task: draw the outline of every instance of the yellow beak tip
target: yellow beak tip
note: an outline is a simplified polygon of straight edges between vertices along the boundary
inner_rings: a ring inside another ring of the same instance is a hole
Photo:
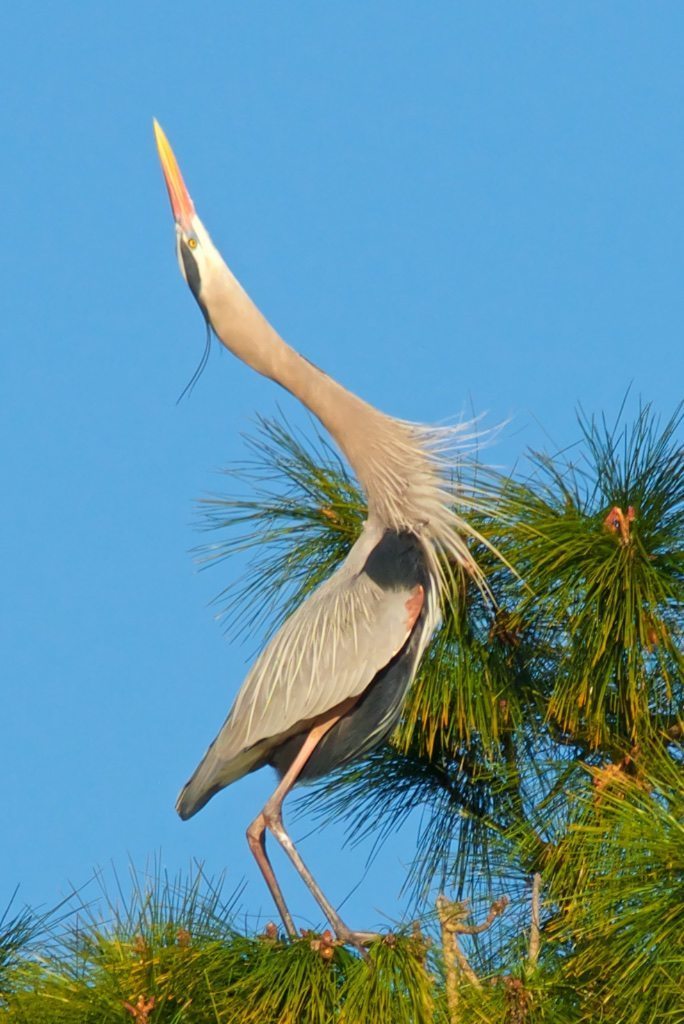
[[[160,152],[160,156],[163,149],[171,150],[167,138],[160,124],[155,117],[153,119],[153,128],[157,147]]]
[[[174,215],[177,220],[187,228],[194,213],[194,206],[183,180],[177,161],[166,136],[158,121],[153,117],[153,125],[156,144]]]

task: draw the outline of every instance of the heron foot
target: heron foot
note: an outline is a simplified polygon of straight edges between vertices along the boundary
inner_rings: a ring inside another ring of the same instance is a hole
[[[335,931],[337,944],[354,946],[365,960],[369,960],[369,956],[367,948],[371,944],[384,938],[380,933],[363,931],[352,931],[344,927],[337,927]]]

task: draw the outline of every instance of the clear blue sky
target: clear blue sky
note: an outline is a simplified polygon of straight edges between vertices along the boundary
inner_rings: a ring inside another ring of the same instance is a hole
[[[198,857],[212,874],[226,868],[229,888],[245,877],[244,912],[274,916],[242,834],[273,785],[270,769],[232,786],[186,825],[174,816],[174,796],[222,721],[259,639],[233,644],[213,618],[210,599],[242,569],[238,563],[198,574],[193,564],[193,500],[221,485],[215,471],[244,455],[242,436],[256,414],[295,407],[272,385],[217,351],[190,399],[175,405],[203,350],[202,320],[176,269],[170,211],[153,143],[152,117],[157,115],[170,137],[201,215],[238,276],[284,336],[319,365],[389,412],[416,420],[441,420],[469,408],[512,423],[489,458],[508,465],[529,445],[566,445],[577,437],[574,406],[614,414],[629,384],[667,416],[681,396],[684,307],[684,7],[679,3],[258,3],[165,3],[70,4],[24,3],[3,5],[0,124],[3,213],[0,420],[2,575],[0,621],[2,820],[0,909],[18,883],[22,901],[48,905],[112,860],[121,872],[159,850],[171,873]],[[362,882],[346,907],[350,924],[365,927],[402,913],[398,892],[413,840],[409,828],[363,878],[366,849],[343,853],[341,828],[310,834],[302,849],[335,901]],[[285,866],[286,891],[302,921],[319,919]],[[301,821],[293,835],[311,832],[311,822]]]

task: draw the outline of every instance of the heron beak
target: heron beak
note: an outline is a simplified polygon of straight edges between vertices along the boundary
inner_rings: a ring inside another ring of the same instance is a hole
[[[154,119],[154,131],[159,156],[175,220],[179,223],[182,229],[189,232],[191,228],[191,221],[195,213],[195,208],[184,182],[176,159],[166,136],[158,122]]]

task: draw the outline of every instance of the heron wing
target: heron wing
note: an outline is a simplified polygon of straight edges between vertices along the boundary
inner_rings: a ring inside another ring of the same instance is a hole
[[[221,736],[230,742],[225,751],[230,757],[235,747],[242,748],[289,731],[300,723],[315,718],[343,701],[361,694],[375,676],[401,649],[409,636],[423,600],[421,585],[387,592],[363,575],[345,585],[327,588],[300,607],[299,613],[288,621],[263,652],[245,681]]]
[[[315,718],[348,699],[362,695],[376,675],[403,648],[421,612],[428,584],[423,561],[408,547],[403,558],[376,545],[357,572],[358,552],[352,554],[339,571],[321,586],[287,620],[259,656],[245,680],[227,720],[179,799],[178,810],[185,817],[195,812],[212,794],[264,761],[264,754]]]

